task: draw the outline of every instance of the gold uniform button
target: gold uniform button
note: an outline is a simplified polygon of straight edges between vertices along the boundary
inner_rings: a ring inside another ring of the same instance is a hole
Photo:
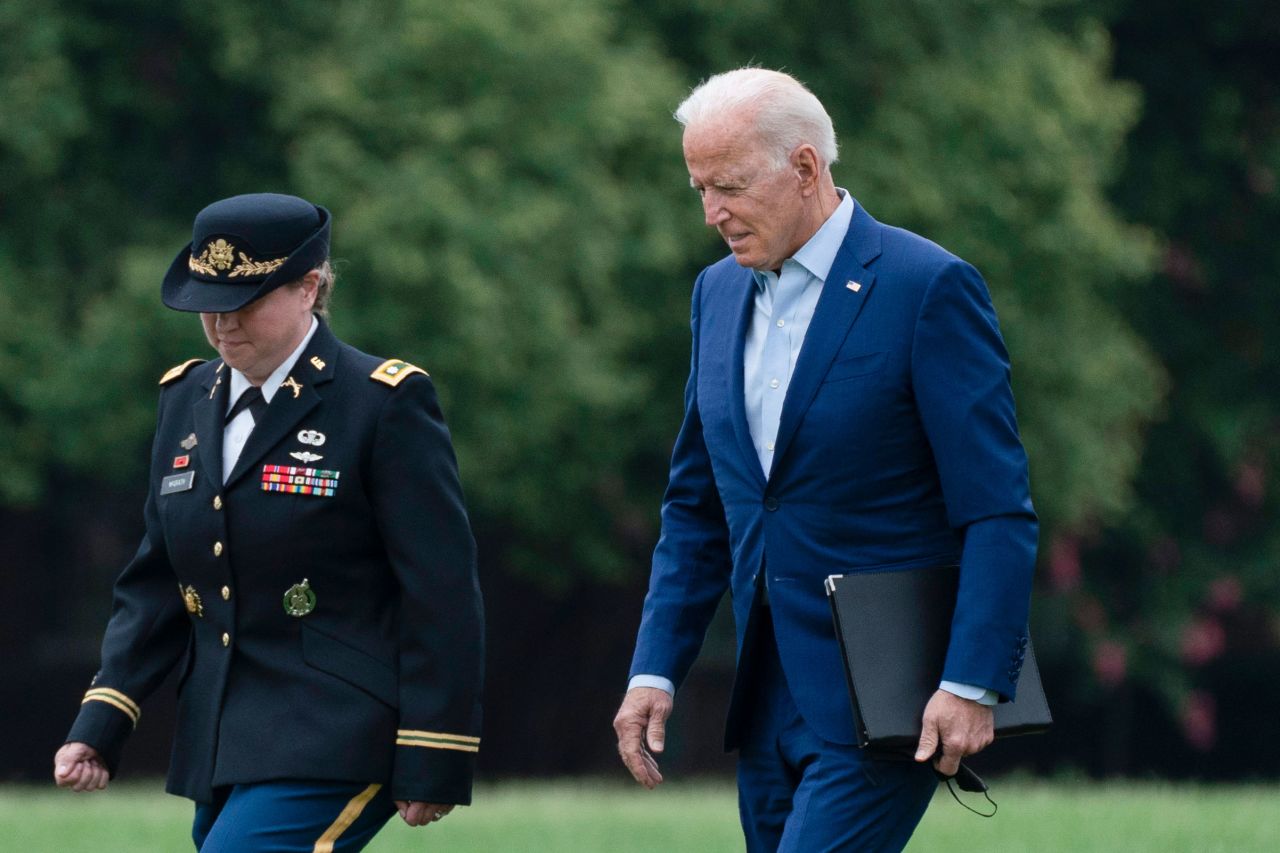
[[[215,557],[220,557],[223,552],[223,545],[220,541],[214,543],[213,549],[213,553]]]
[[[222,633],[222,642],[225,647],[229,646],[230,642],[230,638],[229,633]]]
[[[214,496],[212,505],[215,511],[221,510],[222,506],[222,501],[220,496]]]
[[[221,589],[221,595],[224,600],[229,600],[231,595],[231,591],[229,587],[224,585]]]

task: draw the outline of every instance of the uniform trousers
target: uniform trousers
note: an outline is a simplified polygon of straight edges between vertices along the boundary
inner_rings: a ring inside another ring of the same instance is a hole
[[[216,788],[214,803],[197,803],[192,835],[198,853],[351,853],[363,849],[396,811],[387,788],[377,784],[304,780],[282,780]]]
[[[749,853],[828,853],[902,851],[924,813],[938,784],[930,764],[910,761],[872,759],[860,747],[826,742],[809,727],[795,705],[779,658],[769,607],[760,605],[753,671],[747,689],[747,717],[738,763],[740,817]],[[835,684],[830,689],[845,692],[845,684]]]

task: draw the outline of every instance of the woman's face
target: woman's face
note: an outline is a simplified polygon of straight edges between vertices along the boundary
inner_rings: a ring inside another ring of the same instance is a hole
[[[229,366],[240,371],[255,385],[260,385],[297,346],[310,328],[312,307],[315,299],[318,276],[314,271],[297,283],[282,286],[237,311],[225,313],[201,313],[201,320],[207,338]]]

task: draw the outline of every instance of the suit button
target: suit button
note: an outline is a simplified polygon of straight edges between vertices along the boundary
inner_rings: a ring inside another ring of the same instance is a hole
[[[225,647],[229,646],[230,642],[230,637],[229,633],[222,633],[222,643]]]
[[[229,600],[231,593],[229,586],[224,585],[221,589],[221,595],[224,600]]]
[[[777,510],[779,506],[778,500],[774,497],[770,496],[765,499],[764,506],[766,510],[772,512]]]
[[[223,552],[223,545],[220,541],[216,541],[213,546],[213,553],[215,557],[220,557]]]
[[[222,500],[220,496],[215,496],[212,503],[214,511],[221,510],[222,506]]]

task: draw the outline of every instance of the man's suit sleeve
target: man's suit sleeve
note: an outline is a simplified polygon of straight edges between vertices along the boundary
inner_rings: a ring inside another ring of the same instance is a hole
[[[941,269],[927,288],[918,316],[912,349],[912,377],[920,414],[936,462],[950,523],[964,536],[958,596],[943,679],[986,687],[1009,699],[1013,698],[1027,642],[1026,629],[1039,526],[1030,499],[1026,457],[1017,430],[1011,386],[1009,361],[986,285],[973,267],[956,259]]]
[[[101,665],[84,697],[66,741],[86,743],[98,752],[114,777],[125,741],[139,722],[141,702],[157,688],[187,646],[191,633],[190,622],[166,550],[157,505],[154,475],[144,507],[145,534],[139,547],[114,584],[112,614],[102,642]],[[159,416],[151,462],[154,473],[161,428]]]
[[[390,564],[400,586],[399,635],[399,725],[391,789],[392,798],[446,804],[470,804],[474,760],[480,747],[480,697],[483,674],[483,611],[475,564],[475,545],[464,505],[455,456],[430,378],[417,374],[392,389],[381,413],[372,452],[370,492]]]
[[[678,686],[683,680],[696,657],[718,603],[729,585],[731,569],[728,528],[702,431],[697,396],[700,310],[705,271],[695,283],[691,310],[692,344],[691,367],[684,398],[684,419],[673,449],[669,481],[661,511],[661,535],[653,557],[650,582],[630,674],[663,676]]]

